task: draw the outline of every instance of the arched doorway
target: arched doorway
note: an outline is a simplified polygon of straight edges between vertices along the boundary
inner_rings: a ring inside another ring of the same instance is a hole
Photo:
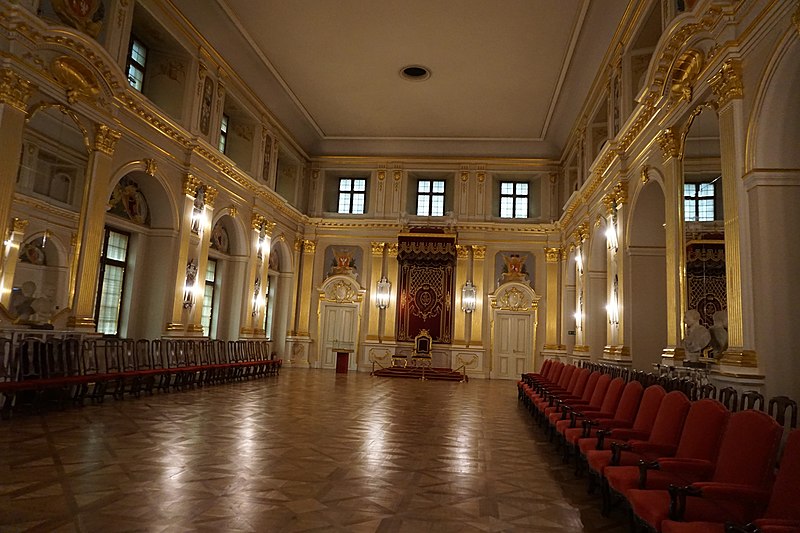
[[[342,349],[352,351],[349,360],[349,370],[357,370],[357,359],[354,355],[359,353],[358,341],[360,334],[362,307],[366,291],[360,287],[357,281],[350,276],[342,274],[328,277],[319,290],[319,350],[317,358],[317,366],[332,369],[336,367],[336,359],[334,351]]]

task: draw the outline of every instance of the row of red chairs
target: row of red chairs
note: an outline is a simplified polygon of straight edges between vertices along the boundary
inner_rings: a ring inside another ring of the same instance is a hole
[[[82,339],[75,337],[42,339],[35,337],[25,337],[19,340],[0,338],[0,392],[4,397],[1,416],[8,419],[14,406],[25,403],[37,408],[51,401],[61,406],[69,402],[82,405],[86,399],[99,403],[108,395],[121,400],[126,393],[138,397],[142,392],[151,393],[155,390],[167,391],[237,380],[277,375],[283,362],[268,353],[269,345],[266,341],[250,340],[229,341],[198,339],[135,340],[131,339],[103,338]]]
[[[775,469],[783,434],[786,411],[791,411],[791,428],[796,427],[797,404],[784,396],[769,401],[770,415],[756,409],[730,410],[717,399],[703,398],[693,401],[681,390],[668,391],[660,385],[645,385],[640,382],[548,360],[540,373],[526,374],[518,384],[520,397],[563,452],[565,459],[576,456],[576,474],[588,469],[590,493],[601,485],[604,514],[623,501],[630,511],[634,530],[685,533],[715,531],[736,530],[736,524],[746,524],[743,530],[773,532],[800,531],[800,510],[787,495],[800,496],[800,431],[794,430],[789,434],[780,468]]]

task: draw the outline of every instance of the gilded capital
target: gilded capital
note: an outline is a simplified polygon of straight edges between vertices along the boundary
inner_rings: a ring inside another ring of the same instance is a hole
[[[478,260],[482,260],[485,259],[487,246],[473,245],[472,247],[473,255],[474,259]]]
[[[320,170],[318,169],[313,169],[311,172],[311,177],[313,180],[317,180],[318,179],[320,174]]]
[[[657,139],[666,160],[667,159],[673,157],[680,157],[680,137],[677,131],[677,128],[673,126],[662,131],[659,135]]]
[[[627,203],[628,197],[628,189],[627,182],[618,182],[614,187],[612,195],[613,194],[617,209],[619,209],[623,204]]]
[[[389,243],[387,246],[387,253],[389,257],[397,257],[398,253],[399,247],[398,243]]]
[[[377,179],[380,181],[384,181],[386,177],[386,171],[384,170],[378,170],[377,173]]]
[[[726,105],[734,99],[741,99],[743,96],[743,89],[741,63],[739,60],[727,59],[720,70],[715,76],[710,79],[711,87],[713,92],[718,98],[718,106],[722,107]]]
[[[615,211],[616,207],[616,202],[612,194],[605,194],[602,198],[602,202],[606,210],[609,215]]]
[[[468,246],[456,244],[456,248],[457,256],[458,259],[468,259],[469,257],[469,248]]]
[[[477,173],[477,179],[479,183],[483,183],[485,181],[486,177],[486,173],[481,171]]]
[[[266,222],[266,218],[258,213],[253,213],[251,221],[251,226],[253,230],[260,232]]]
[[[294,249],[297,253],[298,252],[302,250],[303,242],[304,242],[303,239],[299,239],[299,238],[295,240],[294,245]]]
[[[394,170],[393,175],[395,181],[400,181],[400,180],[402,176],[402,171],[400,170]]]
[[[0,72],[0,104],[7,104],[25,113],[27,104],[34,87],[29,81],[21,77],[10,69],[2,69]]]
[[[545,253],[545,258],[547,263],[555,263],[559,262],[562,258],[563,254],[561,248],[551,247],[547,247],[544,249]]]
[[[460,179],[463,183],[464,182],[468,181],[469,176],[469,172],[467,171],[461,171],[460,175]]]
[[[216,198],[218,194],[218,190],[211,186],[206,186],[205,191],[205,205],[210,208],[213,208]]]
[[[316,247],[316,242],[315,242],[311,240],[304,240],[302,241],[303,253],[310,254],[311,254],[315,253]]]
[[[13,232],[18,233],[24,233],[30,221],[14,217],[12,221],[11,227]]]
[[[271,237],[276,226],[276,222],[265,221],[263,227],[264,232],[266,236]]]
[[[121,133],[104,124],[96,124],[94,149],[107,155],[112,156],[115,150],[116,146],[122,135]]]
[[[197,194],[197,189],[201,186],[201,182],[197,177],[190,173],[188,173],[184,176],[182,186],[184,194],[193,197]]]
[[[380,242],[371,242],[371,252],[373,256],[382,256],[385,248],[386,247],[386,243]]]

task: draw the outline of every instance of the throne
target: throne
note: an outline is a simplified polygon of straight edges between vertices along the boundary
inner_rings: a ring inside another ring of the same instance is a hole
[[[413,364],[411,365],[431,368],[432,363],[432,356],[431,352],[432,344],[432,338],[427,329],[422,329],[414,340],[414,347],[411,358]]]

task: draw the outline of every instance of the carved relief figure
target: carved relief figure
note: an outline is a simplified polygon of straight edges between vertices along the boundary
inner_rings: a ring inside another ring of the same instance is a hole
[[[214,93],[214,83],[208,76],[204,80],[200,114],[200,129],[203,135],[208,135],[210,130],[210,122]]]
[[[505,283],[511,281],[528,281],[528,274],[526,270],[525,263],[528,254],[514,254],[503,255],[504,266],[501,278],[501,283]]]
[[[706,348],[711,340],[711,335],[706,327],[700,323],[700,315],[698,311],[694,309],[690,309],[686,313],[684,320],[685,325],[684,348],[686,352],[687,359],[690,361],[697,361],[704,348]]]
[[[356,277],[355,271],[356,267],[354,257],[354,251],[350,248],[333,248],[332,252],[334,257],[328,275],[330,276],[340,274]]]
[[[147,202],[137,183],[127,176],[125,176],[118,182],[113,191],[109,203],[109,211],[114,214],[126,217],[138,224],[149,225],[149,210]]]
[[[713,318],[713,324],[710,329],[711,338],[710,345],[711,352],[710,356],[714,358],[720,358],[728,346],[728,325],[727,310],[722,310],[714,313]]]

